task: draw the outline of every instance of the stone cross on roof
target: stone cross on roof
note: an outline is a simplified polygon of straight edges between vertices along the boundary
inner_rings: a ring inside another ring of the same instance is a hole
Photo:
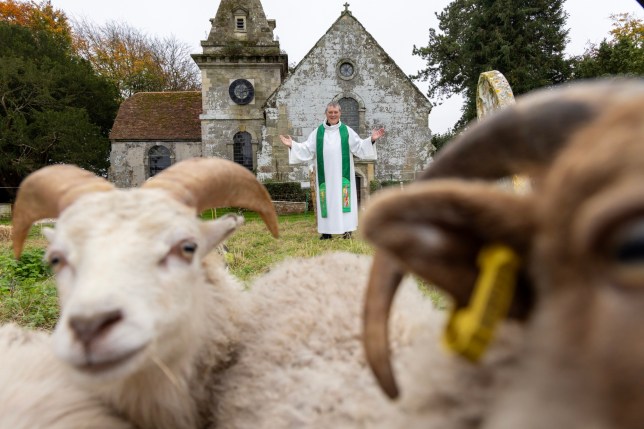
[[[349,12],[350,13],[349,9],[348,9],[350,5],[348,2],[343,5],[345,8],[345,12]]]

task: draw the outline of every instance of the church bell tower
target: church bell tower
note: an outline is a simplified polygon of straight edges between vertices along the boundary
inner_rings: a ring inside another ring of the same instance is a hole
[[[207,40],[200,41],[204,52],[191,55],[201,71],[203,112],[200,117],[202,132],[203,157],[215,156],[233,160],[252,171],[257,168],[257,153],[265,123],[263,107],[267,99],[283,81],[288,71],[288,56],[280,52],[279,42],[274,38],[275,20],[267,20],[260,0],[221,0],[215,18],[211,19],[211,29]]]

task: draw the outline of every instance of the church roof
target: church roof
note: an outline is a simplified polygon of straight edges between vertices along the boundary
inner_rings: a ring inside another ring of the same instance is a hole
[[[186,91],[182,92],[144,92],[135,94],[123,102],[120,107],[110,134],[110,140],[164,140],[179,141],[183,140],[196,141],[201,141],[201,125],[199,117],[202,112],[202,96],[201,91]]]
[[[302,65],[315,61],[315,54],[319,55],[321,48],[327,45],[334,45],[342,46],[347,52],[342,55],[350,58],[356,55],[349,52],[365,49],[360,44],[356,44],[352,37],[352,32],[357,31],[365,35],[375,49],[371,53],[372,56],[381,55],[383,60],[382,63],[391,65],[393,67],[387,69],[391,74],[391,79],[398,78],[405,81],[415,94],[415,99],[419,105],[425,106],[431,110],[432,104],[417,86],[413,82],[410,78],[366,29],[348,8],[349,4],[345,3],[345,9],[336,20],[296,66],[294,71],[287,78],[269,97],[264,106],[272,106],[279,94],[282,88],[286,86],[288,80],[297,74]],[[340,34],[345,38],[342,42],[330,41],[332,33]]]

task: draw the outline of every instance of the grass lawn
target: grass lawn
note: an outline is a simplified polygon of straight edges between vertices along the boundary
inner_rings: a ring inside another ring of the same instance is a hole
[[[343,240],[339,235],[330,240],[319,241],[314,214],[280,216],[279,220],[280,238],[275,240],[255,213],[246,212],[244,225],[226,241],[228,252],[226,259],[232,273],[243,281],[247,282],[267,271],[271,266],[290,257],[309,257],[333,251],[345,251],[360,254],[373,254],[373,249],[356,234],[352,240]],[[13,259],[11,251],[11,243],[7,241],[0,241],[0,324],[12,321],[25,326],[44,329],[50,329],[55,325],[58,314],[58,309],[55,285],[50,270],[41,260],[47,243],[42,234],[42,226],[34,226],[30,232],[24,255],[19,262]],[[445,302],[434,288],[423,285],[423,289],[438,306]],[[211,212],[207,211],[203,217],[221,216],[224,211]]]

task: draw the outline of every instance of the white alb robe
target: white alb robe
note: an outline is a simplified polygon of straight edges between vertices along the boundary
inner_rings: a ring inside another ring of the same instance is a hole
[[[353,156],[350,156],[351,208],[350,212],[343,213],[341,204],[342,180],[342,160],[341,139],[339,129],[341,122],[335,125],[324,124],[325,130],[323,145],[324,149],[323,155],[325,168],[327,215],[326,219],[321,217],[319,188],[316,189],[318,232],[326,234],[340,234],[357,230],[358,223],[358,207],[354,163]],[[304,142],[300,143],[294,141],[289,152],[289,163],[294,164],[316,160],[317,127],[315,128]],[[375,160],[377,156],[375,145],[371,143],[371,138],[361,139],[355,131],[347,127],[349,135],[348,141],[350,152],[354,155],[364,160]]]

